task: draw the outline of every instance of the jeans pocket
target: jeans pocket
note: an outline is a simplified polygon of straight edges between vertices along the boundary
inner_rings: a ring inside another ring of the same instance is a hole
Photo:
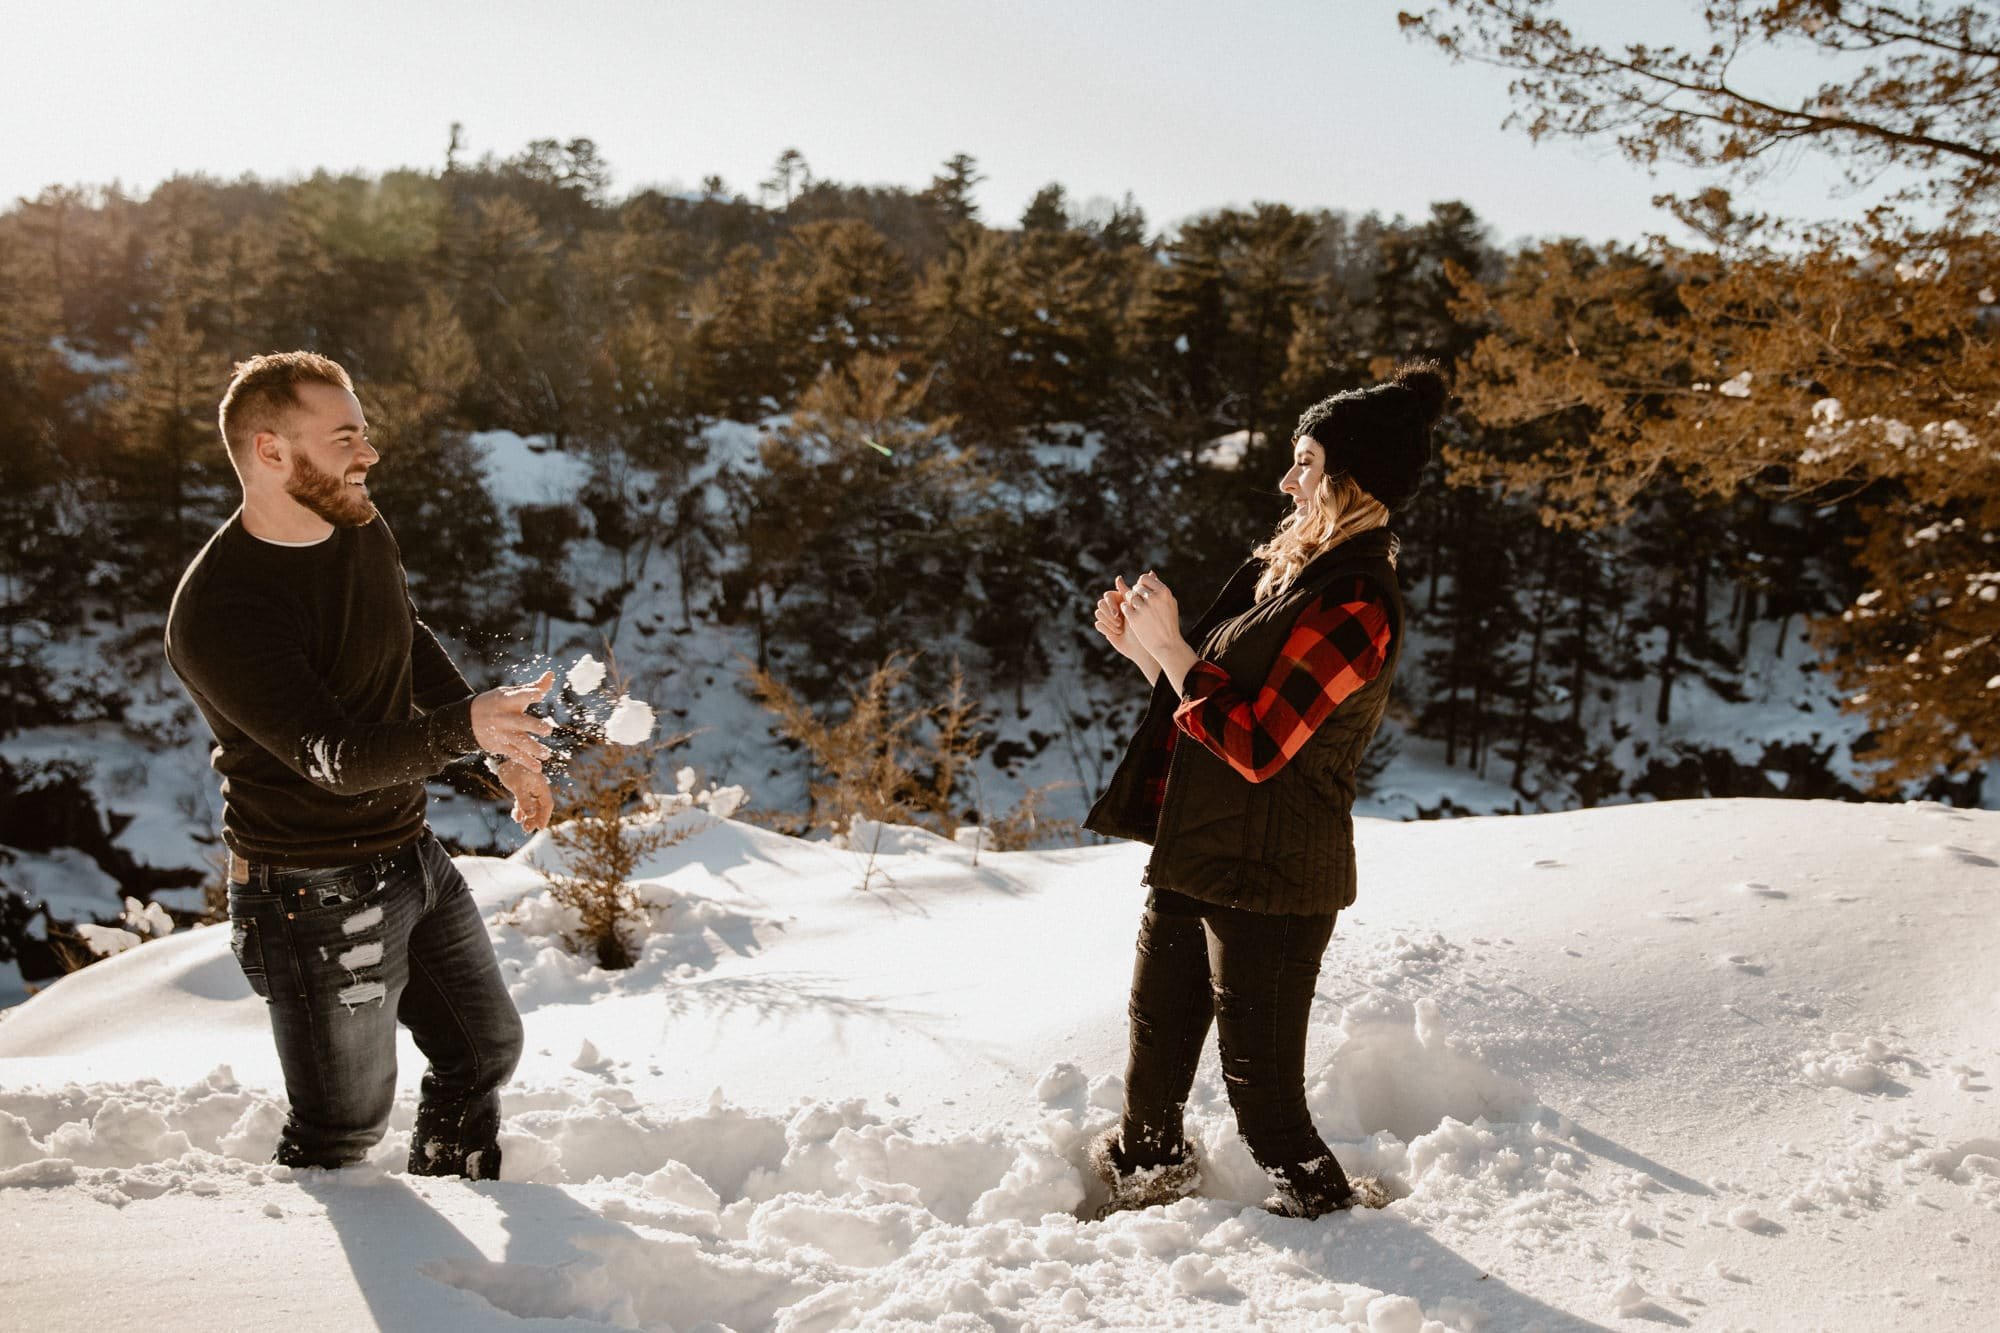
[[[391,876],[371,865],[364,865],[303,879],[282,890],[294,913],[301,918],[308,918],[335,908],[350,908],[370,902],[385,891]]]
[[[262,998],[269,1000],[269,988],[258,925],[254,917],[234,917],[230,919],[231,949],[246,979],[255,993]]]
[[[423,910],[427,916],[460,894],[470,892],[469,886],[444,846],[427,830],[418,847],[418,866],[423,886]]]

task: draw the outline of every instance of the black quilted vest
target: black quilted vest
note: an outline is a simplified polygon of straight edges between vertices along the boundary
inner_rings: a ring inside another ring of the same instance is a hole
[[[1199,743],[1184,736],[1175,744],[1157,824],[1146,804],[1144,771],[1161,727],[1170,727],[1180,700],[1163,673],[1139,727],[1107,789],[1084,822],[1093,832],[1154,843],[1145,882],[1208,902],[1270,914],[1330,914],[1355,902],[1356,878],[1351,813],[1359,764],[1384,715],[1403,640],[1403,604],[1390,556],[1398,541],[1387,529],[1376,529],[1334,547],[1311,562],[1289,588],[1259,603],[1253,593],[1263,563],[1254,559],[1241,566],[1185,636],[1203,658],[1224,667],[1240,694],[1255,699],[1303,607],[1327,589],[1342,591],[1358,576],[1365,577],[1388,610],[1391,632],[1388,660],[1375,678],[1342,702],[1284,767],[1265,783],[1251,783]]]

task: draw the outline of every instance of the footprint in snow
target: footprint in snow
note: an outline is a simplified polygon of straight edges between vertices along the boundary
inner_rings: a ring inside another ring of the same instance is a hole
[[[1956,860],[1963,864],[1987,868],[2000,867],[2000,862],[1992,858],[1955,845],[1937,845],[1922,849],[1918,854],[1930,858],[1946,858]]]
[[[1560,868],[1565,864],[1560,860],[1555,858],[1541,858],[1531,862],[1531,868]]]
[[[1759,882],[1745,882],[1735,886],[1737,892],[1748,895],[1777,900],[1789,899],[1789,893]]]
[[[1749,975],[1762,976],[1768,971],[1768,964],[1757,961],[1749,955],[1734,954],[1725,956],[1721,960],[1724,964]]]
[[[1700,924],[1695,916],[1682,912],[1664,911],[1652,914],[1659,919],[1672,922],[1687,924]]]

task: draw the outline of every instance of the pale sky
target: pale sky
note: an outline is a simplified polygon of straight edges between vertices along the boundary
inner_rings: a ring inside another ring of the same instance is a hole
[[[751,197],[781,150],[797,147],[820,178],[922,188],[948,155],[969,152],[987,177],[976,193],[987,222],[1011,225],[1038,187],[1055,180],[1077,201],[1133,194],[1155,228],[1212,208],[1263,200],[1421,218],[1434,200],[1466,200],[1504,241],[1555,233],[1624,240],[1675,228],[1650,197],[1697,184],[1691,175],[1649,176],[1604,145],[1535,144],[1501,125],[1510,108],[1502,73],[1449,61],[1398,33],[1395,0],[1006,0],[577,0],[246,5],[208,0],[11,0],[0,29],[0,201],[56,184],[121,184],[140,194],[174,173],[287,178],[325,169],[441,168],[452,121],[463,122],[471,154],[516,152],[532,138],[593,138],[614,170],[617,192],[649,185],[695,188],[710,173]],[[1819,216],[1856,207],[1835,197],[1832,170],[1810,159],[1748,199],[1783,213]],[[1588,35],[1593,16],[1629,25],[1633,9],[1617,0],[1575,0],[1564,9]]]

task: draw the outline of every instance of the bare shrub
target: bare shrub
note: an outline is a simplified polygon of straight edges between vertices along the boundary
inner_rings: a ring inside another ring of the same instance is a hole
[[[1050,843],[1075,843],[1080,835],[1080,826],[1076,820],[1050,818],[1044,813],[1049,793],[1075,786],[1072,782],[1057,781],[1028,788],[1009,813],[990,820],[986,825],[993,851],[1025,850]]]
[[[949,839],[958,824],[951,805],[961,777],[981,749],[980,712],[965,689],[962,671],[955,663],[947,699],[937,705],[903,703],[896,697],[909,678],[909,659],[894,653],[871,672],[867,681],[851,691],[845,717],[827,721],[768,671],[748,666],[757,698],[777,718],[780,731],[806,748],[818,777],[808,783],[808,827],[823,827],[850,838],[849,847],[867,854],[863,888],[873,879],[881,824],[918,824]],[[866,823],[875,826],[866,846],[856,846],[854,837]]]
[[[608,970],[628,969],[638,957],[627,930],[644,922],[644,907],[630,881],[648,857],[685,839],[690,829],[671,818],[689,803],[655,793],[654,759],[686,737],[631,746],[602,743],[581,748],[568,762],[570,789],[550,822],[549,839],[563,853],[564,871],[544,871],[553,899],[579,913],[580,927],[564,941],[578,954],[588,951]]]
[[[824,718],[766,670],[748,667],[758,700],[777,718],[780,731],[808,751],[816,776],[807,786],[811,808],[802,822],[847,836],[851,848],[868,856],[863,887],[873,878],[882,824],[913,824],[953,839],[961,824],[979,821],[977,810],[959,814],[967,782],[975,788],[974,806],[985,805],[974,764],[985,744],[984,715],[967,690],[962,669],[955,663],[945,699],[934,704],[898,700],[909,679],[909,659],[897,654],[882,662],[859,688],[851,689],[844,716]],[[985,823],[994,850],[1015,850],[1076,836],[1074,821],[1048,819],[1042,811],[1049,793],[1073,784],[1053,783],[1029,790],[1010,812]],[[765,816],[773,825],[797,824],[796,818]],[[872,827],[863,844],[855,835]]]

